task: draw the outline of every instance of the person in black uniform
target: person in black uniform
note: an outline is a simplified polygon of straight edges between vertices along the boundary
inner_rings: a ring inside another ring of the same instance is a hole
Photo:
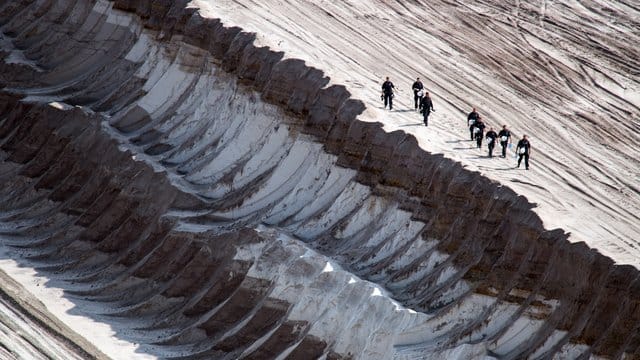
[[[413,82],[412,89],[414,93],[414,106],[416,110],[418,109],[422,99],[422,94],[421,90],[425,89],[422,83],[418,77],[414,83]]]
[[[479,115],[475,108],[473,108],[471,112],[468,115],[467,119],[467,123],[469,127],[471,140],[474,140],[474,126],[479,117]]]
[[[426,127],[427,125],[428,127],[428,118],[430,114],[431,111],[436,111],[433,109],[433,105],[429,92],[426,92],[424,97],[421,99],[420,108],[423,115],[423,121]]]
[[[485,124],[484,123],[481,117],[479,116],[477,120],[475,122],[473,126],[473,134],[475,138],[477,144],[477,148],[481,148],[482,142],[484,135]]]
[[[389,109],[392,110],[392,104],[393,92],[395,88],[394,84],[389,80],[389,77],[386,77],[386,81],[382,84],[382,94],[384,101],[384,105],[386,109],[387,104],[389,105]]]
[[[518,143],[516,149],[518,155],[518,159],[517,168],[521,167],[520,166],[521,162],[524,156],[526,170],[530,169],[529,168],[529,158],[531,150],[531,146],[529,141],[527,135],[523,135],[523,137]]]
[[[511,134],[506,125],[505,126],[504,124],[502,129],[498,134],[498,135],[502,149],[502,157],[505,158],[506,156],[506,150],[507,148],[511,138]]]
[[[487,132],[485,137],[488,141],[489,158],[490,157],[492,157],[492,153],[494,148],[497,141],[498,135],[493,129],[491,126],[488,132]]]

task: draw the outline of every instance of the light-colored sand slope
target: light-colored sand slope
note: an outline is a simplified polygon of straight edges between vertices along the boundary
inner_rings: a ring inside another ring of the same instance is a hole
[[[80,336],[72,331],[47,310],[43,303],[33,296],[4,272],[0,272],[0,359],[31,359],[35,360],[56,359],[64,359],[75,360],[92,358],[93,359],[106,359],[108,358]]]
[[[204,14],[257,33],[258,42],[323,70],[333,83],[342,84],[372,110],[360,119],[381,121],[389,131],[399,129],[416,135],[424,149],[455,159],[512,188],[540,206],[537,211],[548,228],[560,227],[572,233],[571,241],[583,241],[620,263],[640,265],[640,52],[640,7],[633,1],[338,1],[214,1],[198,0],[191,3],[202,8]],[[468,132],[464,127],[466,115],[474,106],[495,129],[506,123],[517,137],[529,134],[533,147],[530,173],[513,170],[515,159],[486,159],[486,146],[480,152],[467,140]],[[436,113],[432,115],[429,129],[422,128],[420,114],[405,111],[414,107],[410,86],[419,75],[434,98]],[[396,112],[391,113],[381,110],[379,90],[383,77],[388,75],[398,88]]]
[[[577,240],[614,246],[617,261],[633,263],[634,256],[618,238],[637,240],[637,192],[607,199],[600,183],[554,161],[586,163],[585,151],[572,153],[531,126],[533,121],[560,124],[551,110],[557,98],[542,108],[534,95],[553,86],[530,85],[537,92],[526,99],[515,95],[526,91],[497,66],[484,64],[481,53],[497,57],[487,44],[501,41],[487,30],[501,14],[448,5],[436,27],[437,4],[373,4],[363,3],[208,3],[84,0],[0,2],[0,161],[0,267],[12,272],[73,328],[113,358],[230,359],[453,359],[640,358],[639,269],[620,265]],[[465,140],[464,118],[473,101],[493,124],[507,119],[516,133],[531,132],[535,148],[532,171],[513,171],[513,159],[486,159]],[[407,96],[413,73],[420,72],[435,96],[437,110],[428,129],[422,128]],[[448,44],[434,33],[465,13],[484,19],[484,29],[457,39],[476,54],[463,56],[462,44]],[[378,102],[379,79],[388,72],[401,87],[395,112],[382,111]],[[606,181],[632,192],[638,169],[619,167]],[[574,85],[561,94],[566,108],[575,107],[587,92]],[[618,143],[609,151],[613,168],[627,149]],[[634,106],[610,96],[611,107],[632,112]],[[421,16],[433,29],[426,31],[406,21]],[[515,40],[504,41],[504,65]],[[546,79],[539,66],[527,65],[533,75]],[[552,136],[587,136],[567,129]],[[538,119],[524,118],[536,107]],[[586,85],[586,80],[574,74],[574,82]],[[22,275],[36,273],[35,283]],[[521,64],[534,64],[532,54]],[[522,194],[540,204],[536,209]],[[603,124],[614,117],[593,120]]]

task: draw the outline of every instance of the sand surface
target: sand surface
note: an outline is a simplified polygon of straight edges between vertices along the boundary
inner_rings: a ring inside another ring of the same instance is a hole
[[[640,165],[638,158],[640,135],[640,52],[635,45],[640,41],[640,9],[630,1],[603,2],[505,1],[257,1],[243,0],[208,1],[196,0],[189,5],[201,8],[202,15],[218,18],[226,25],[257,33],[257,43],[285,53],[285,57],[304,59],[308,65],[322,69],[333,83],[345,85],[354,97],[366,102],[367,110],[359,120],[383,122],[388,132],[399,129],[415,135],[423,148],[433,153],[441,153],[513,189],[538,205],[537,211],[548,229],[561,228],[572,233],[571,241],[582,241],[621,264],[640,265]],[[487,124],[497,130],[506,123],[514,135],[514,144],[525,133],[532,143],[531,170],[515,170],[516,161],[513,147],[506,158],[487,158],[486,141],[480,151],[468,138],[466,115],[475,106]],[[421,115],[414,111],[411,84],[419,76],[431,94],[436,112],[431,115],[428,129],[422,125]],[[397,88],[394,111],[384,110],[379,97],[381,83],[388,75]]]
[[[0,268],[43,302],[44,306],[70,328],[100,351],[112,358],[341,358],[357,354],[357,358],[570,358],[640,354],[640,312],[636,310],[640,196],[637,153],[640,96],[638,63],[639,11],[634,3],[557,2],[295,1],[192,1],[195,16],[180,5],[126,1],[42,1],[0,4],[2,73],[0,99],[0,244]],[[527,133],[533,145],[531,170],[516,169],[513,148],[505,158],[489,158],[468,139],[466,114],[475,106],[491,127],[508,124],[516,140]],[[426,129],[414,108],[410,85],[419,76],[433,96],[435,110]],[[397,88],[394,110],[384,110],[379,98],[381,81],[389,75]],[[320,70],[314,71],[253,46],[264,46]],[[236,31],[229,26],[255,33],[256,41]],[[28,345],[18,351],[41,351]],[[67,351],[64,338],[58,352]]]

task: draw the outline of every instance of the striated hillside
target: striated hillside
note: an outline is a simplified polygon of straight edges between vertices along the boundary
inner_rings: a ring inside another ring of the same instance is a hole
[[[23,285],[51,307],[63,300],[73,305],[70,313],[110,327],[87,326],[59,310],[59,318],[112,358],[269,359],[639,358],[640,314],[636,244],[640,233],[637,148],[639,76],[637,63],[638,11],[632,4],[552,3],[533,8],[523,4],[419,2],[218,2],[26,0],[0,2],[0,160],[0,242],[5,250],[0,267],[22,280],[18,267],[33,268],[49,289],[64,289],[64,296],[48,296],[25,279]],[[465,116],[475,105],[493,126],[507,122],[517,135],[530,133],[534,147],[531,171],[514,170],[514,159],[486,159],[466,141]],[[437,109],[428,128],[415,125],[421,121],[410,105],[409,85],[417,75],[425,79]],[[377,98],[381,78],[388,74],[400,89],[395,112],[382,110]]]
[[[640,8],[632,1],[373,1],[318,2],[300,1],[256,2],[239,0],[227,1],[193,1],[191,6],[200,6],[205,16],[223,18],[225,24],[256,32],[257,43],[283,52],[286,58],[301,58],[309,65],[323,70],[333,83],[343,85],[370,110],[361,120],[382,122],[387,131],[401,130],[415,135],[423,148],[433,153],[441,153],[510,187],[534,203],[547,228],[561,228],[573,234],[574,241],[583,241],[620,263],[639,265],[638,240],[640,236],[640,164],[637,156],[640,127],[640,53],[635,45],[640,39]],[[512,171],[515,162],[484,158],[487,149],[476,151],[467,140],[464,129],[466,115],[475,106],[489,125],[497,129],[506,123],[517,137],[528,133],[533,144],[532,173]],[[420,115],[404,111],[414,108],[410,85],[420,76],[434,99],[436,111],[428,131],[422,127]],[[389,76],[399,90],[397,112],[392,114],[380,110],[379,89],[385,76]]]

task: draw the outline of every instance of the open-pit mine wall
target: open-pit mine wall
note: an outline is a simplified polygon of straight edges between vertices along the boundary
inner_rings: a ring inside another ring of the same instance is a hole
[[[0,72],[0,242],[12,260],[47,277],[86,316],[113,326],[117,338],[138,344],[138,353],[173,359],[321,359],[614,358],[640,359],[640,290],[636,268],[617,265],[582,243],[570,244],[564,231],[545,229],[526,198],[440,155],[425,153],[413,137],[401,132],[385,133],[380,124],[358,120],[365,106],[318,70],[253,43],[254,35],[201,15],[184,1],[3,0],[0,4],[1,57]]]

